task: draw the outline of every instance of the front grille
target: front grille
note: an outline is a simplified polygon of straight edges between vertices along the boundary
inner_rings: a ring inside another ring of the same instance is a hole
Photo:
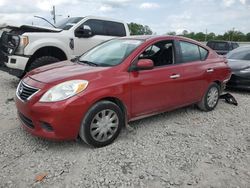
[[[34,126],[32,120],[31,120],[19,112],[18,113],[18,114],[21,120],[24,124],[25,125],[30,128],[34,129]]]
[[[24,101],[26,101],[30,99],[39,89],[29,86],[23,82],[21,81],[18,86],[17,91],[16,93],[18,97]]]
[[[2,34],[0,41],[1,43],[0,48],[1,52],[5,55],[13,55],[16,51],[19,45],[20,41],[20,40],[19,36],[14,34],[9,33],[8,34],[5,30]]]

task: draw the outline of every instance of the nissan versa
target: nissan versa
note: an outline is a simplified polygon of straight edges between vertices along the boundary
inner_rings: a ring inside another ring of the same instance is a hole
[[[50,139],[63,140],[75,139],[79,136],[86,143],[96,147],[108,145],[119,135],[121,129],[127,122],[155,114],[171,110],[192,104],[196,104],[202,111],[211,111],[216,107],[220,94],[231,75],[231,71],[225,59],[219,56],[209,48],[195,41],[181,37],[171,36],[137,36],[110,40],[95,47],[76,59],[45,66],[35,69],[26,75],[20,82],[18,86],[15,99],[19,117],[24,128],[34,135]]]

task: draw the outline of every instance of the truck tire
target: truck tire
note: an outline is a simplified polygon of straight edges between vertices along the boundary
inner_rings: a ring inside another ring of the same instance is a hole
[[[36,68],[46,65],[58,62],[60,61],[59,59],[52,56],[43,56],[41,57],[40,57],[36,59],[31,63],[27,69],[27,73],[28,72]]]

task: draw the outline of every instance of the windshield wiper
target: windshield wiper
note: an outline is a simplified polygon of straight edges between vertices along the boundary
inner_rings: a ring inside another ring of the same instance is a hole
[[[98,64],[88,61],[80,61],[79,59],[79,62],[90,65],[91,66],[98,66]]]

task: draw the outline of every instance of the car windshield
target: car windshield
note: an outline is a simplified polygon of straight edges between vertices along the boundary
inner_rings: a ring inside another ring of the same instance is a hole
[[[83,19],[83,17],[70,17],[72,18],[67,18],[63,19],[60,21],[55,25],[56,27],[57,28],[65,30],[68,30],[77,23]]]
[[[250,47],[241,47],[243,48],[238,48],[235,50],[234,50],[227,54],[227,58],[229,59],[242,60],[250,60]]]
[[[126,39],[115,39],[101,44],[92,49],[83,55],[79,58],[79,62],[81,62],[91,64],[97,66],[114,66],[119,64],[133,51],[143,42],[142,40]]]

